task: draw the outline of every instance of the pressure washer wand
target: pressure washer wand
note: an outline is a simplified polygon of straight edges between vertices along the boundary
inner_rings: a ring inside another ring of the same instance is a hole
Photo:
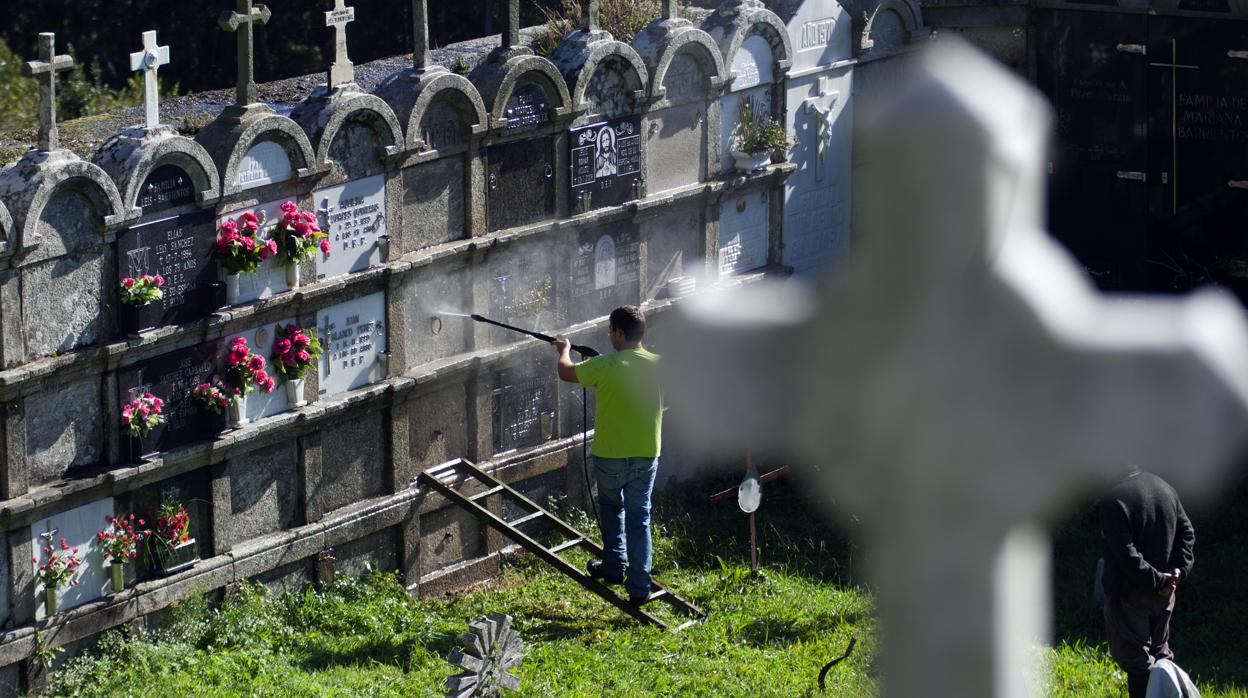
[[[552,336],[537,332],[517,327],[484,317],[478,314],[473,314],[469,317],[475,321],[493,325],[509,330],[527,335],[546,342],[554,342],[556,338]],[[572,344],[571,349],[577,352],[584,358],[591,358],[599,355],[599,352],[590,347],[582,345]]]

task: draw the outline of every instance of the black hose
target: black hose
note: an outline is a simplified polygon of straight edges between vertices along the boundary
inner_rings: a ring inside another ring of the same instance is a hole
[[[588,434],[587,399],[587,388],[582,385],[582,450],[584,477],[588,500],[595,519],[599,523],[601,539],[602,524],[594,499],[593,490],[591,484],[588,463]]]

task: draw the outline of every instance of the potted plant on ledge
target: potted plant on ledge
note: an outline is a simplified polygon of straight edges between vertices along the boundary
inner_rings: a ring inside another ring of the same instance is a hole
[[[276,386],[276,380],[267,373],[265,358],[251,351],[245,337],[238,337],[233,340],[226,357],[226,366],[223,372],[222,384],[234,398],[228,407],[231,426],[241,426],[249,421],[246,415],[246,395],[258,386],[266,394],[272,392]]]
[[[242,398],[226,385],[219,374],[214,374],[209,382],[198,384],[192,391],[192,396],[208,414],[215,434],[225,430],[227,424],[226,415],[232,412]]]
[[[291,407],[302,407],[307,403],[303,398],[305,381],[304,376],[315,367],[322,354],[322,345],[312,330],[306,330],[293,324],[279,325],[275,328],[275,338],[271,357],[272,370],[283,379],[287,392],[288,401]]]
[[[105,530],[97,533],[97,540],[101,548],[105,561],[109,564],[114,592],[120,592],[125,590],[124,568],[128,561],[137,557],[139,543],[151,532],[134,527],[145,525],[145,519],[137,518],[132,512],[128,517],[117,518],[110,516],[106,519],[109,525]]]
[[[740,105],[740,114],[737,127],[733,137],[731,153],[737,168],[742,171],[751,172],[763,169],[769,164],[773,153],[787,151],[790,145],[783,124],[772,117],[756,115],[753,102],[747,98],[742,98]]]
[[[190,518],[184,505],[171,499],[166,499],[154,518],[154,529],[146,539],[149,565],[153,572],[163,576],[171,575],[189,568],[199,561],[195,539],[189,536]]]
[[[227,220],[220,224],[215,245],[215,253],[223,271],[226,289],[226,302],[232,305],[238,303],[240,292],[240,273],[256,273],[261,262],[266,260],[277,252],[277,244],[272,240],[262,240],[258,235],[260,220],[254,213],[244,212],[237,221]]]
[[[300,211],[293,201],[287,201],[281,204],[282,219],[268,231],[270,240],[276,242],[278,255],[285,266],[287,285],[292,289],[298,288],[300,280],[300,265],[303,260],[311,258],[319,248],[322,254],[328,255],[330,251],[328,236],[319,227],[316,216],[312,212]]]
[[[144,325],[142,318],[142,308],[164,297],[161,288],[164,284],[164,278],[159,274],[154,276],[145,274],[137,278],[127,277],[122,280],[119,290],[120,306],[120,323],[122,331],[131,337],[137,337],[144,331],[153,327]]]
[[[79,581],[74,578],[82,561],[76,548],[70,548],[65,538],[60,538],[60,551],[53,548],[49,534],[39,534],[50,541],[42,549],[44,559],[41,563],[39,558],[32,558],[33,562],[39,565],[36,575],[43,586],[46,597],[46,616],[50,617],[56,614],[58,609],[58,590],[65,586],[79,586]]]
[[[149,392],[123,405],[120,416],[122,431],[127,437],[125,445],[129,462],[138,463],[149,454],[145,446],[145,440],[153,428],[166,422],[163,414],[164,400]]]

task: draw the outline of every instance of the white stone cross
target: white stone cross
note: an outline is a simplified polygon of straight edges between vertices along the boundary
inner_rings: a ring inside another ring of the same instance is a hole
[[[815,132],[816,159],[815,181],[820,182],[824,180],[825,159],[826,153],[831,137],[831,129],[833,125],[833,109],[837,103],[840,95],[839,91],[828,91],[828,85],[829,77],[823,76],[818,79],[818,94],[803,101],[802,106],[803,112],[813,117],[813,124]]]
[[[520,45],[520,23],[519,0],[502,0],[502,10],[504,21],[504,27],[501,37],[501,48],[508,49]]]
[[[145,81],[145,107],[146,129],[153,129],[159,125],[159,87],[157,75],[158,69],[170,62],[169,47],[157,45],[156,31],[147,31],[142,34],[143,50],[130,54],[131,66],[131,71],[143,71]]]
[[[354,82],[354,73],[353,64],[349,59],[346,36],[346,25],[356,20],[354,8],[345,6],[345,0],[335,0],[335,6],[333,10],[325,12],[326,26],[335,29],[335,61],[331,66],[328,73],[328,85],[331,90],[340,85]]]
[[[268,6],[261,4],[253,6],[253,0],[236,0],[236,11],[225,11],[219,19],[219,26],[224,30],[237,33],[237,73],[236,106],[244,107],[258,102],[258,90],[254,80],[254,27],[256,23],[266,24],[272,16]]]
[[[677,2],[677,0],[662,0],[661,14],[662,20],[679,19],[679,12]]]
[[[1215,489],[1218,471],[1242,451],[1248,419],[1248,333],[1240,307],[1229,296],[1209,290],[1185,299],[1101,296],[1081,275],[1068,255],[1042,231],[1044,142],[1049,130],[1049,108],[1043,97],[1001,67],[955,40],[946,39],[920,60],[910,81],[863,119],[857,154],[862,160],[863,228],[855,255],[816,296],[791,284],[685,298],[667,328],[664,368],[685,409],[672,417],[688,446],[713,444],[727,454],[748,448],[802,454],[826,499],[861,517],[869,575],[878,591],[883,695],[889,698],[1016,698],[1037,693],[1035,644],[1048,641],[1050,609],[1048,542],[1042,525],[1126,463],[1157,472],[1183,491]]]
[[[58,130],[56,118],[56,104],[55,73],[71,69],[74,61],[69,55],[55,55],[55,33],[40,33],[38,38],[39,46],[39,60],[24,62],[22,69],[23,75],[27,77],[45,76],[39,80],[40,92],[40,117],[39,150],[46,152],[58,149]]]

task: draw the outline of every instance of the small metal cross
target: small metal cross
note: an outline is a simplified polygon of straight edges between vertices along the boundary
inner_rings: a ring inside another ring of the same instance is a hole
[[[131,66],[131,71],[143,71],[145,81],[145,106],[146,128],[153,129],[159,125],[159,88],[157,74],[159,67],[166,65],[170,62],[169,50],[168,46],[157,46],[156,31],[147,31],[142,34],[143,50],[130,54]]]
[[[331,89],[339,85],[354,82],[354,67],[348,56],[346,33],[346,25],[355,20],[354,8],[345,6],[345,0],[335,0],[335,5],[333,10],[325,12],[326,26],[335,29],[335,61],[331,66],[328,73],[328,85]]]
[[[58,130],[56,120],[56,105],[55,74],[73,67],[73,58],[67,55],[55,56],[55,33],[40,33],[39,38],[39,60],[24,62],[22,72],[25,77],[47,76],[40,79],[40,119],[39,150],[46,152],[58,149]]]
[[[236,0],[236,11],[223,13],[219,19],[219,25],[223,30],[237,33],[237,74],[236,105],[243,107],[258,102],[258,91],[254,79],[254,24],[267,24],[271,16],[271,12],[267,6],[262,4],[253,6],[252,0]]]
[[[332,358],[331,356],[333,347],[330,341],[331,326],[328,315],[324,320],[324,324],[319,329],[321,334],[322,350],[322,359],[325,378],[332,374]]]

